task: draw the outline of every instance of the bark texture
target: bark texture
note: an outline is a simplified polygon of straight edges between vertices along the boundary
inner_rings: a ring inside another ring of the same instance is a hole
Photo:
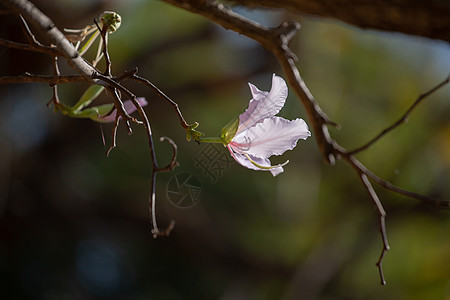
[[[450,0],[240,0],[233,3],[239,5],[254,7],[282,8],[295,13],[301,13],[308,14],[336,19],[363,28],[397,32],[450,42]]]

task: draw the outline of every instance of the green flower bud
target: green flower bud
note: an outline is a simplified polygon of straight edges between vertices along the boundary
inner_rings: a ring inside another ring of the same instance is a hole
[[[237,131],[239,126],[239,118],[236,118],[222,128],[221,135],[221,137],[225,145],[228,145],[232,140],[236,134]]]
[[[120,27],[121,23],[121,19],[120,15],[114,12],[110,11],[104,11],[100,16],[100,20],[103,26],[106,26],[107,30],[111,33],[114,32]]]

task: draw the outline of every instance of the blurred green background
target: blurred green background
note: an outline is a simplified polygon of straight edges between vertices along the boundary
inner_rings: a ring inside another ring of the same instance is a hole
[[[185,134],[171,106],[143,86],[129,84],[136,94],[147,98],[149,105],[145,108],[153,127],[159,163],[163,165],[170,160],[171,148],[156,139],[168,135],[178,144],[180,166],[170,173],[159,174],[157,185],[157,214],[162,228],[173,218],[177,225],[169,238],[152,239],[147,205],[150,180],[150,157],[143,129],[136,126],[130,137],[122,126],[118,134],[118,147],[106,158],[99,124],[87,120],[71,119],[55,113],[44,105],[51,99],[51,89],[44,84],[0,85],[0,299],[450,299],[450,213],[375,187],[388,213],[387,228],[391,249],[383,262],[388,286],[381,286],[375,265],[382,247],[376,212],[354,171],[340,161],[334,168],[324,163],[313,138],[299,142],[298,146],[272,162],[290,161],[282,174],[274,178],[268,173],[248,170],[235,163],[226,163],[227,169],[219,172],[210,164],[209,174],[197,164],[204,159],[205,147],[185,140]],[[110,37],[110,51],[114,74],[139,66],[139,74],[149,79],[177,102],[187,121],[200,123],[200,130],[212,136],[247,107],[251,95],[246,82],[251,82],[263,90],[270,90],[271,74],[283,75],[272,55],[247,38],[225,30],[203,18],[158,1],[59,1],[34,1],[60,28],[83,28],[105,10],[114,10],[122,16],[122,27]],[[285,19],[297,19],[303,27],[291,45],[299,59],[298,66],[311,91],[330,118],[342,125],[340,130],[330,129],[332,136],[346,148],[354,148],[364,143],[401,116],[416,98],[448,76],[450,69],[450,46],[446,43],[392,33],[366,31],[328,20],[239,8],[239,12],[268,26],[275,26]],[[428,98],[413,114],[409,121],[357,157],[375,173],[399,186],[442,199],[450,200],[450,89],[448,85]],[[26,73],[51,74],[50,57],[0,47],[0,76]],[[194,207],[180,208],[170,202],[171,178],[178,174],[191,174],[202,190]],[[25,42],[16,18],[3,14],[0,18],[0,37]],[[59,86],[61,101],[73,105],[87,87],[82,84]],[[296,96],[291,92],[281,115],[290,119],[307,116]],[[111,125],[104,125],[105,138],[109,143]],[[218,147],[219,154],[227,157],[226,149]],[[70,69],[62,63],[62,72],[71,73]],[[97,103],[110,100],[104,95]]]

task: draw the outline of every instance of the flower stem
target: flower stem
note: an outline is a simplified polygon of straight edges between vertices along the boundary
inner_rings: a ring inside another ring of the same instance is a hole
[[[218,143],[223,144],[224,142],[221,137],[200,137],[199,140],[200,142],[207,143]]]

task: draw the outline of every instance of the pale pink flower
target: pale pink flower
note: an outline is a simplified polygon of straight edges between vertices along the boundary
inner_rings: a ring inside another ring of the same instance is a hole
[[[116,113],[117,115],[117,110],[114,110],[110,115],[97,117],[95,120],[99,122],[106,123],[110,123],[115,121]],[[131,114],[137,110],[136,107],[131,100],[127,100],[122,103],[126,112],[130,115]],[[148,103],[145,97],[138,97],[136,98],[137,102],[142,106],[140,107],[145,107]]]
[[[291,121],[275,115],[281,110],[285,103],[288,93],[288,89],[284,80],[280,77],[274,74],[272,80],[272,86],[270,92],[260,91],[257,87],[250,83],[249,84],[253,99],[251,99],[247,110],[239,116],[239,123],[234,126],[235,134],[228,143],[227,146],[232,156],[239,164],[250,169],[270,171],[274,177],[283,172],[283,168],[289,161],[279,165],[272,166],[270,162],[269,157],[273,155],[280,155],[288,150],[292,150],[296,145],[299,139],[306,140],[311,134],[305,121],[299,118]],[[224,137],[224,131],[221,136]]]

